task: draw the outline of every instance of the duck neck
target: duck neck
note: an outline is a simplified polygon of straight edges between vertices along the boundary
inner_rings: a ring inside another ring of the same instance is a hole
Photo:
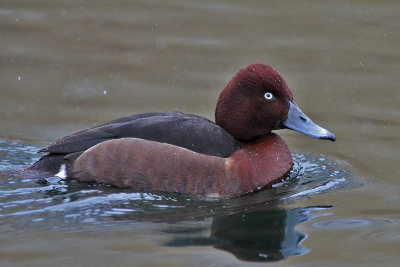
[[[263,136],[252,140],[252,141],[243,143],[243,148],[235,152],[229,159],[232,163],[233,175],[237,179],[243,194],[249,193],[270,186],[274,183],[286,177],[292,166],[292,157],[289,148],[283,139],[274,133],[270,133]]]

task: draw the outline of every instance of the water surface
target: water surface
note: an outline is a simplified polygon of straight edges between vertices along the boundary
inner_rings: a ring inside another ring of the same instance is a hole
[[[161,194],[134,192],[130,190],[113,188],[105,185],[82,183],[72,180],[63,180],[57,177],[49,177],[41,180],[12,177],[5,175],[0,175],[0,215],[2,236],[9,239],[7,248],[3,252],[3,258],[8,259],[12,255],[16,257],[22,252],[12,246],[14,241],[21,242],[17,237],[25,237],[28,233],[36,238],[37,232],[48,231],[54,233],[84,234],[88,232],[98,232],[102,235],[105,231],[124,232],[141,236],[140,241],[134,238],[131,242],[142,242],[158,240],[153,246],[175,247],[212,247],[229,252],[238,259],[245,261],[275,261],[309,252],[301,243],[307,237],[306,233],[299,232],[295,228],[298,224],[326,213],[332,206],[314,206],[295,208],[284,208],[287,204],[305,196],[324,193],[329,190],[338,190],[350,186],[350,174],[344,170],[342,165],[321,155],[315,156],[307,155],[294,155],[294,165],[289,177],[269,190],[230,200],[222,200],[210,198],[203,198],[172,194]],[[38,148],[27,144],[4,140],[0,140],[0,171],[6,168],[23,166],[27,163],[39,158],[35,152]]]
[[[33,152],[39,147],[64,135],[117,117],[140,112],[174,110],[198,114],[212,119],[218,94],[235,72],[248,63],[261,62],[273,66],[284,76],[298,104],[309,117],[336,134],[337,142],[333,143],[309,138],[286,130],[277,132],[288,142],[297,164],[290,180],[279,187],[243,198],[227,201],[215,201],[165,194],[146,194],[55,179],[39,182],[0,175],[0,265],[27,264],[40,266],[59,264],[109,266],[154,265],[195,266],[258,265],[260,261],[275,260],[274,264],[302,266],[399,264],[400,198],[399,168],[400,97],[399,82],[400,4],[396,1],[314,1],[300,3],[296,1],[218,1],[152,1],[84,1],[72,2],[52,1],[5,1],[0,6],[0,169],[28,165],[39,156]]]

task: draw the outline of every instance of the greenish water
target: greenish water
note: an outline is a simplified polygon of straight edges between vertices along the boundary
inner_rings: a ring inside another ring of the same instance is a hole
[[[226,201],[215,201],[172,195],[143,194],[71,181],[64,182],[54,178],[39,182],[0,175],[0,265],[149,266],[254,266],[266,264],[258,261],[278,260],[273,265],[284,266],[354,266],[399,265],[400,196],[400,105],[399,75],[400,5],[397,1],[266,1],[174,1],[51,1],[2,1],[0,10],[0,170],[29,164],[40,155],[33,153],[37,148],[69,133],[119,117],[140,112],[177,110],[201,115],[212,119],[219,92],[239,68],[250,63],[260,62],[273,66],[283,75],[301,109],[313,120],[336,134],[336,143],[312,139],[290,131],[277,131],[289,145],[297,164],[291,179],[279,187],[242,198]]]
[[[324,214],[332,206],[323,206],[295,208],[285,208],[285,203],[294,203],[296,199],[322,193],[331,190],[339,190],[351,186],[350,177],[340,164],[327,159],[322,155],[317,156],[307,155],[295,155],[293,168],[288,179],[268,190],[240,198],[229,200],[208,199],[174,194],[155,194],[134,192],[96,184],[81,183],[71,180],[64,181],[57,177],[51,177],[41,180],[22,179],[5,175],[0,175],[0,217],[2,238],[13,238],[16,234],[34,234],[38,231],[65,232],[75,234],[85,232],[122,231],[130,233],[132,226],[142,225],[144,231],[139,235],[157,236],[160,245],[165,247],[208,246],[231,252],[238,259],[246,261],[275,261],[309,252],[301,243],[306,238],[306,234],[294,230],[298,224]],[[34,152],[39,148],[29,145],[0,139],[0,170],[23,166],[39,157]],[[8,245],[1,255],[7,260],[9,254],[19,254]],[[149,233],[146,224],[150,223],[157,229],[151,229]]]

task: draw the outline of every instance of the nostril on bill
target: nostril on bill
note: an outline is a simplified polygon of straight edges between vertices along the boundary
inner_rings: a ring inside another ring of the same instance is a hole
[[[307,120],[307,118],[303,116],[299,116],[301,120],[302,120],[306,122]]]

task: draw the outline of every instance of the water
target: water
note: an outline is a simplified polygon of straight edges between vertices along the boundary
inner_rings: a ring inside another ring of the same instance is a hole
[[[293,202],[298,198],[333,190],[337,190],[350,187],[350,177],[341,164],[326,158],[322,155],[315,156],[309,155],[294,155],[294,166],[287,180],[275,185],[272,189],[232,200],[223,200],[203,198],[172,194],[152,194],[118,189],[103,185],[82,183],[72,180],[63,180],[56,177],[51,177],[41,180],[22,179],[5,175],[0,175],[0,206],[1,236],[9,238],[10,233],[24,236],[28,233],[32,235],[42,231],[75,233],[112,231],[129,233],[131,229],[144,228],[140,233],[142,242],[157,237],[159,246],[172,247],[196,247],[209,246],[230,252],[238,259],[246,261],[275,261],[309,252],[301,243],[308,236],[304,233],[294,230],[298,224],[324,214],[332,206],[306,207],[285,209],[285,204]],[[0,139],[0,170],[22,166],[37,159],[35,152],[38,148],[31,145]],[[150,234],[146,224],[152,225]]]
[[[127,1],[32,2],[20,0],[0,4],[0,169],[29,165],[38,156],[34,150],[66,134],[125,115],[142,112],[177,110],[201,115],[212,119],[218,94],[237,70],[248,63],[261,62],[274,66],[285,78],[299,107],[313,120],[336,134],[336,143],[312,139],[290,131],[277,131],[286,141],[294,154],[296,165],[291,178],[282,185],[271,190],[232,200],[216,201],[164,194],[146,194],[52,178],[39,182],[0,175],[0,265],[152,266],[250,266],[273,260],[275,265],[290,266],[350,265],[354,266],[399,265],[400,195],[400,134],[399,45],[400,5],[397,1],[345,1],[325,2],[271,1],[265,2],[215,1]]]

